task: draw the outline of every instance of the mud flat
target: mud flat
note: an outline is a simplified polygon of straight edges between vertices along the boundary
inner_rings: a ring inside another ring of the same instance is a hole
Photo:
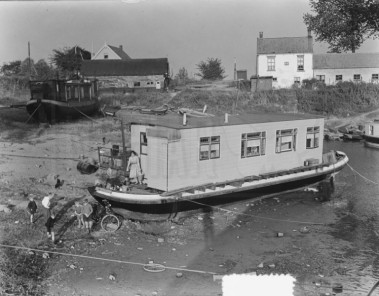
[[[0,270],[1,279],[0,290],[5,295],[126,295],[222,295],[222,281],[213,275],[242,274],[255,272],[259,274],[290,274],[296,278],[295,295],[319,295],[323,293],[332,293],[332,285],[341,282],[347,295],[365,295],[373,282],[364,282],[364,272],[357,278],[351,270],[362,268],[351,263],[346,255],[346,249],[352,257],[358,249],[341,234],[344,223],[361,223],[349,214],[348,201],[343,197],[347,184],[346,178],[337,176],[335,192],[331,201],[319,202],[317,193],[310,191],[300,191],[262,200],[251,200],[196,212],[177,220],[158,223],[142,223],[125,219],[116,233],[106,233],[96,224],[91,234],[77,228],[70,211],[75,200],[91,199],[86,188],[94,183],[95,175],[82,175],[75,168],[81,155],[97,158],[97,146],[102,144],[104,136],[107,143],[120,143],[119,123],[110,118],[95,118],[96,122],[85,120],[48,126],[26,124],[21,120],[15,122],[3,121],[0,136],[0,204],[9,210],[0,212],[1,253]],[[53,244],[47,239],[41,211],[37,212],[37,221],[31,225],[26,212],[27,194],[35,194],[39,210],[42,197],[52,190],[56,193],[54,209],[58,214],[55,229],[58,234],[59,244]],[[164,265],[164,270],[154,273],[143,266],[150,262]],[[55,189],[54,182],[57,176],[65,182],[61,188]]]

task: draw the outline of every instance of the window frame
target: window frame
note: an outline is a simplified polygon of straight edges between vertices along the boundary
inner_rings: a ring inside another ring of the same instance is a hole
[[[251,157],[262,156],[266,154],[266,134],[265,130],[260,132],[242,133],[241,136],[241,158],[247,158]],[[251,153],[249,156],[248,148],[258,147],[257,153]],[[248,146],[249,141],[255,141],[253,140],[257,140],[259,141],[259,145],[252,146]]]
[[[147,147],[148,146],[147,133],[145,132],[140,132],[140,155],[147,155]],[[146,148],[144,148],[142,147],[146,147]]]
[[[275,58],[277,57],[273,56],[267,56],[267,71],[275,71]]]
[[[378,82],[379,80],[379,74],[375,73],[373,75],[372,73],[371,81],[374,82]]]
[[[314,149],[319,148],[320,142],[320,126],[315,126],[311,127],[307,127],[306,142],[306,149]],[[308,145],[308,140],[311,140],[309,144]],[[310,138],[307,137],[309,136]]]
[[[288,152],[292,151],[296,151],[297,132],[297,128],[293,128],[295,129],[290,129],[276,130],[276,135],[275,152],[278,153]],[[291,143],[290,147],[286,149],[283,149],[283,145],[282,140],[284,137],[288,137],[290,136],[292,137],[291,142],[286,142],[283,144],[287,143]]]
[[[361,74],[353,74],[353,79],[355,82],[363,80],[362,79],[362,78]],[[358,77],[360,78],[355,78]]]
[[[221,137],[219,136],[211,136],[207,137],[200,137],[199,142],[199,159],[200,161],[214,159],[219,159],[221,152],[220,154],[221,147],[220,142],[221,144]],[[212,149],[215,145],[218,146],[218,149]],[[208,147],[208,149],[204,150],[203,151],[204,147]],[[212,154],[215,150],[216,151],[216,155]],[[205,157],[201,155],[206,155]],[[206,154],[203,152],[207,152]]]
[[[325,75],[316,75],[316,79],[317,81],[321,81],[321,82],[325,83]]]
[[[340,82],[343,81],[343,75],[341,74],[337,74],[339,75],[335,75],[335,80],[336,82]]]
[[[306,71],[304,69],[304,55],[297,55],[297,70],[298,72],[302,72]]]

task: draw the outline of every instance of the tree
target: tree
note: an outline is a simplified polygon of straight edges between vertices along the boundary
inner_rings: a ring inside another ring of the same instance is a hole
[[[43,59],[41,59],[36,63],[35,63],[34,67],[36,74],[36,75],[35,79],[40,80],[45,80],[55,78],[55,72],[53,68]]]
[[[1,73],[6,76],[17,75],[20,73],[21,64],[21,60],[18,60],[7,63],[3,64],[3,65],[0,70]]]
[[[188,71],[183,67],[181,68],[180,68],[178,72],[175,76],[175,79],[180,83],[184,83],[184,84],[189,80]]]
[[[308,28],[316,34],[316,41],[320,41],[328,43],[331,52],[343,52],[350,51],[354,53],[361,45],[364,41],[370,38],[375,38],[379,37],[379,2],[376,0],[310,0],[311,9],[316,15],[308,13],[303,16],[304,21]]]
[[[216,80],[225,78],[227,76],[224,76],[225,71],[223,67],[221,65],[221,60],[217,58],[208,58],[206,62],[202,61],[198,64],[196,65],[198,70],[200,71],[194,75],[200,76],[202,79],[211,80]]]
[[[62,75],[67,76],[78,75],[80,70],[81,66],[83,60],[91,60],[91,53],[83,49],[78,46],[75,46],[71,48],[67,48],[67,47],[62,50],[53,50],[54,54],[50,59],[53,64],[55,64],[58,69],[62,74]]]

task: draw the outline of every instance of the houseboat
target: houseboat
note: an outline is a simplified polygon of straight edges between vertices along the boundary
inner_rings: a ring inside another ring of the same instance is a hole
[[[115,179],[121,179],[127,176],[126,165],[130,150],[137,152],[145,179],[142,185],[125,185],[108,182],[89,188],[89,192],[97,201],[108,200],[114,208],[121,209],[129,215],[137,213],[143,215],[174,215],[178,212],[195,209],[205,205],[223,204],[307,187],[325,180],[330,181],[348,163],[348,157],[344,152],[334,151],[323,154],[324,118],[315,115],[295,114],[253,114],[204,117],[189,117],[179,114],[170,113],[160,116],[124,115],[117,112],[117,116],[130,126],[130,147],[113,147],[108,149],[99,147],[99,164]]]
[[[26,104],[27,112],[35,119],[40,122],[50,122],[63,119],[72,119],[84,116],[88,116],[93,114],[99,110],[99,103],[97,93],[98,92],[96,80],[92,81],[83,79],[77,79],[73,80],[57,80],[35,81],[30,81],[31,98]]]
[[[363,134],[364,142],[366,147],[379,148],[379,120],[377,119],[376,119],[371,122],[365,124],[364,131],[364,136]]]

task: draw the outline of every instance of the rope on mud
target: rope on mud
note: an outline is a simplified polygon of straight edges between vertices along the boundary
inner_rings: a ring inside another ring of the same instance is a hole
[[[357,174],[361,177],[367,181],[372,183],[376,185],[379,185],[379,183],[375,182],[376,181],[371,180],[368,178],[364,176],[360,173],[357,171],[347,163],[347,165],[353,172]]]
[[[31,156],[15,154],[10,154],[0,153],[1,156],[9,156],[18,157],[31,158],[42,159],[46,159],[67,160],[71,160],[75,161],[79,160],[79,158],[61,157],[54,157],[36,156]]]
[[[97,123],[99,122],[94,119],[90,117],[76,108],[77,107],[72,106],[73,108],[74,109],[79,112],[79,113],[83,115],[89,119]]]
[[[188,200],[188,201],[204,206],[210,207],[223,211],[240,215],[242,215],[254,218],[270,220],[275,221],[293,223],[303,224],[314,225],[326,225],[325,223],[311,222],[302,221],[292,220],[286,220],[273,218],[260,216],[256,215],[246,214],[244,213],[231,210],[228,210],[220,207],[212,206],[198,202],[192,200]]]
[[[66,253],[54,251],[44,250],[25,247],[10,245],[0,244],[0,247],[7,248],[15,249],[19,249],[29,251],[33,251],[37,252],[54,254],[58,255],[76,257],[88,259],[89,259],[112,262],[117,263],[135,265],[142,266],[142,267],[146,266],[146,263],[142,263],[127,261],[117,260],[91,256],[82,255]],[[165,266],[166,269],[183,271],[196,273],[207,274],[215,275],[218,273],[213,272],[197,270],[183,268],[169,267]]]
[[[41,102],[38,106],[29,117],[27,121],[24,123],[28,123],[31,118],[32,118],[36,111],[40,108],[41,104]]]

